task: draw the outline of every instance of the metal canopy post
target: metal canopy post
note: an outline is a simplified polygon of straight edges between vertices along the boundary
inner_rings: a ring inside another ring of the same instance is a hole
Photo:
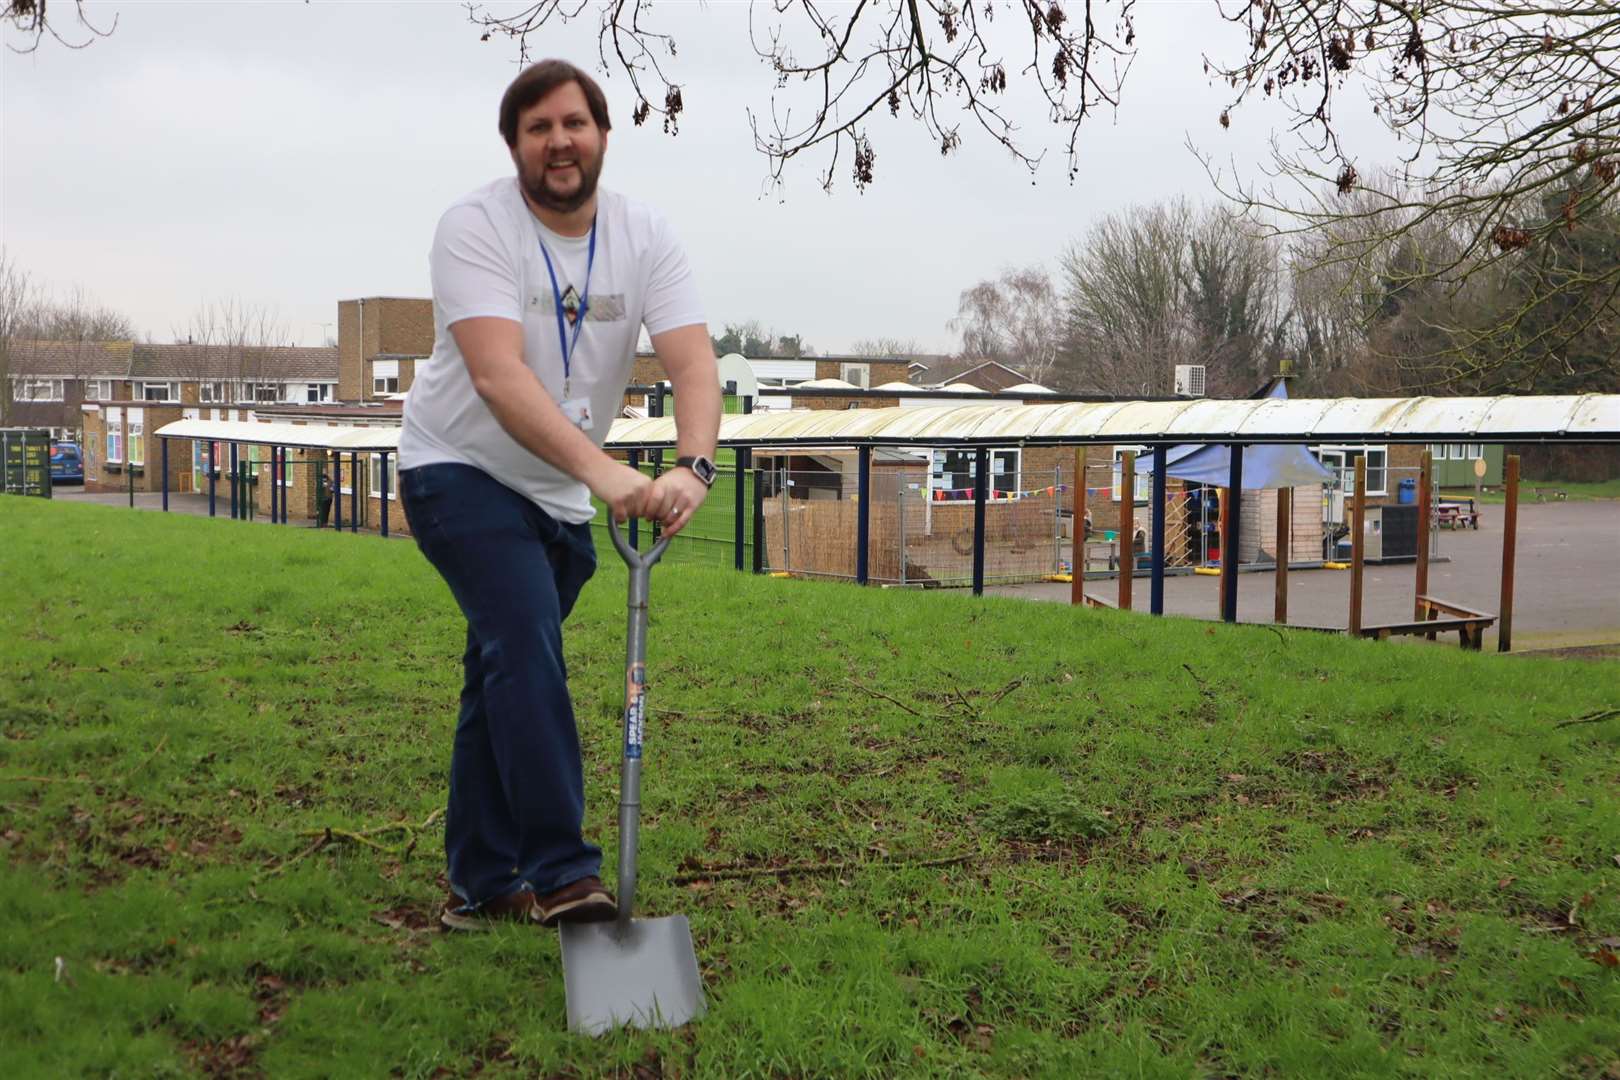
[[[753,573],[758,574],[764,573],[764,559],[765,533],[763,468],[754,467],[752,471],[754,484],[753,501]],[[750,464],[753,464],[752,452],[750,454]]]
[[[160,437],[161,473],[162,509],[166,513],[169,509],[169,439]]]
[[[240,497],[238,468],[239,452],[237,443],[231,442],[229,451],[230,503],[230,515],[233,520],[238,519]]]
[[[972,584],[973,596],[983,596],[985,564],[986,498],[988,485],[989,457],[987,448],[980,447],[975,452],[973,565]]]
[[[1155,447],[1152,480],[1152,513],[1150,611],[1151,615],[1164,615],[1164,578],[1165,562],[1168,446]]]
[[[1356,458],[1354,470],[1354,497],[1351,528],[1352,552],[1348,628],[1350,636],[1359,636],[1362,626],[1362,612],[1366,507],[1365,501],[1366,457],[1362,454]]]
[[[282,522],[281,512],[281,502],[285,449],[272,445],[271,450],[271,479],[270,502],[271,524],[277,524]]]
[[[1120,503],[1117,548],[1118,577],[1117,582],[1117,609],[1124,611],[1130,611],[1133,605],[1132,590],[1135,565],[1134,534],[1135,451],[1121,451],[1119,481],[1114,494]]]
[[[857,518],[856,541],[856,584],[863,585],[868,584],[871,492],[871,457],[872,449],[869,444],[863,444],[858,449]]]
[[[628,543],[632,550],[639,550],[639,519],[633,516],[628,519]],[[640,451],[634,449],[627,451],[627,461],[628,467],[639,472],[640,464]],[[612,511],[608,510],[611,517]]]
[[[207,462],[208,474],[209,517],[214,517],[216,513],[216,497],[217,475],[218,471],[216,458],[217,444],[210,440],[208,444]]]
[[[334,450],[332,454],[333,473],[331,485],[333,507],[335,512],[334,521],[334,531],[341,533],[343,526],[343,500],[341,490],[342,456],[340,452]]]
[[[745,562],[746,538],[745,519],[748,508],[746,502],[746,486],[747,468],[750,451],[746,448],[736,448],[734,453],[734,568],[738,571],[743,571]]]
[[[1228,524],[1221,554],[1223,575],[1222,617],[1225,622],[1237,622],[1239,553],[1241,542],[1241,514],[1244,446],[1232,444],[1229,448],[1230,464],[1227,497],[1222,507],[1222,513]]]
[[[382,538],[387,538],[389,534],[389,507],[388,503],[390,491],[388,466],[389,462],[389,454],[385,451],[380,453],[380,487],[381,491],[380,510],[380,530]]]
[[[350,455],[351,489],[351,533],[357,533],[360,514],[359,489],[359,451],[353,451]]]

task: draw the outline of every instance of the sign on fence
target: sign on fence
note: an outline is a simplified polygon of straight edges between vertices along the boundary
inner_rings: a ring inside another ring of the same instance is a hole
[[[0,431],[0,493],[50,498],[52,494],[50,453],[51,449],[51,436],[49,430],[39,430],[8,428]]]

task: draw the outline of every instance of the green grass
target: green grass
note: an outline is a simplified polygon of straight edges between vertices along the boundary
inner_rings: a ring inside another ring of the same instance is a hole
[[[0,508],[0,1076],[439,1076],[1615,1076],[1620,1065],[1620,718],[1594,719],[1620,703],[1620,666],[1516,658],[992,599],[766,579],[693,564],[659,568],[653,586],[642,871],[644,911],[690,914],[711,1005],[707,1018],[678,1032],[568,1036],[556,938],[536,928],[454,938],[432,927],[442,891],[440,833],[422,825],[442,805],[463,631],[447,591],[410,543],[5,497]],[[625,578],[608,550],[569,627],[568,654],[586,754],[589,830],[613,852]]]
[[[1522,479],[1520,483],[1520,503],[1537,501],[1536,489],[1540,488],[1545,493],[1544,498],[1549,500],[1555,497],[1552,492],[1563,491],[1569,500],[1580,501],[1620,499],[1620,478],[1599,482],[1574,482],[1558,480],[1538,480]],[[1484,491],[1479,497],[1485,504],[1502,504],[1505,500],[1505,493],[1499,486]],[[1442,497],[1459,496],[1471,496],[1475,493],[1472,487],[1443,489]]]

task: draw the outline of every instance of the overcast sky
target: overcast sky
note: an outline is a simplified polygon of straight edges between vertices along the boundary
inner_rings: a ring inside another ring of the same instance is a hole
[[[363,296],[428,296],[426,255],[436,218],[456,196],[512,169],[494,123],[500,93],[517,70],[511,42],[480,42],[460,3],[124,3],[88,5],[93,20],[118,23],[111,37],[74,52],[47,41],[34,55],[2,54],[3,130],[0,141],[0,226],[9,255],[59,292],[76,285],[132,318],[137,331],[167,341],[203,300],[231,296],[278,309],[293,342],[316,345],[335,330],[337,300]],[[1216,123],[1226,96],[1203,75],[1202,48],[1241,49],[1208,0],[1147,0],[1137,5],[1138,53],[1118,115],[1100,113],[1083,129],[1080,177],[1067,181],[1060,137],[1032,104],[1017,113],[1028,148],[1049,150],[1034,182],[1002,149],[965,123],[963,148],[946,159],[915,125],[883,116],[872,123],[878,181],[861,195],[842,176],[830,197],[816,183],[821,159],[792,164],[785,188],[763,195],[767,161],[755,151],[744,108],[768,111],[773,82],[749,47],[747,3],[660,1],[653,15],[681,46],[669,70],[682,85],[687,110],[677,138],[629,123],[633,97],[622,74],[604,81],[614,122],[602,184],[657,204],[686,241],[712,327],[753,318],[830,353],[869,337],[915,338],[926,350],[951,351],[957,340],[947,327],[961,290],[1009,265],[1048,264],[1098,216],[1178,194],[1214,198],[1186,139],[1250,171],[1264,162],[1270,127],[1286,119],[1276,108],[1247,107],[1228,131]],[[547,36],[539,51],[595,65],[594,17]],[[62,0],[50,6],[68,36],[82,38]],[[1017,41],[1010,17],[996,23],[999,40]]]

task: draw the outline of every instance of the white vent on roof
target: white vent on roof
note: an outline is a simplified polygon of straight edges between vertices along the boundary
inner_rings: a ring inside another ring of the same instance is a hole
[[[865,363],[840,363],[840,379],[856,387],[864,389],[870,388],[870,365]]]
[[[1206,367],[1202,365],[1176,365],[1174,372],[1174,391],[1177,396],[1185,397],[1202,398],[1206,393]]]

